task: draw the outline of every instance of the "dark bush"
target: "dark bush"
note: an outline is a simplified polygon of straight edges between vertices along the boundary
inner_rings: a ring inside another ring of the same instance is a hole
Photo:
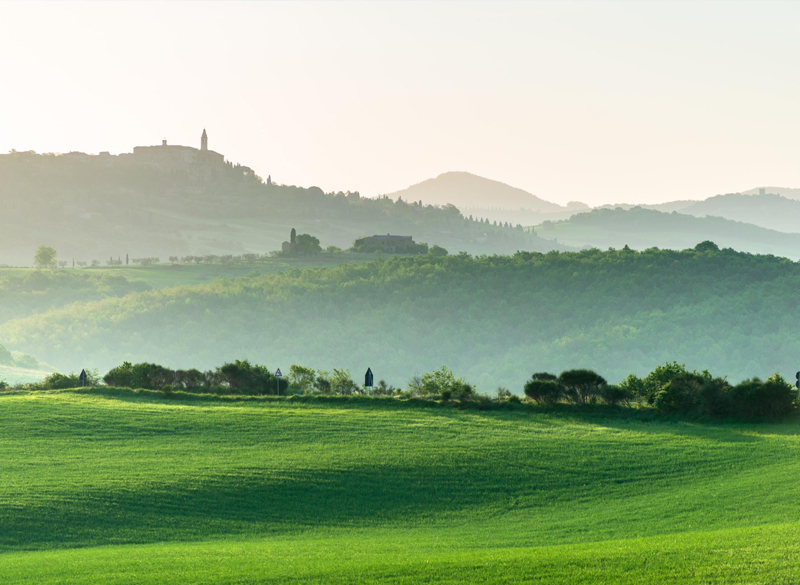
[[[778,418],[789,414],[794,408],[796,391],[780,376],[776,374],[764,382],[757,378],[746,380],[730,389],[731,406],[733,415],[746,419],[761,419]]]
[[[563,398],[564,394],[564,388],[557,382],[551,380],[531,379],[524,385],[524,391],[526,396],[540,404],[554,404]]]
[[[633,397],[632,392],[628,389],[624,387],[616,385],[605,385],[600,388],[600,398],[609,405],[614,406],[621,404],[629,405]]]
[[[606,380],[595,372],[587,369],[576,369],[562,372],[557,381],[565,388],[565,395],[567,399],[576,404],[585,404],[595,402],[601,388],[607,384]]]

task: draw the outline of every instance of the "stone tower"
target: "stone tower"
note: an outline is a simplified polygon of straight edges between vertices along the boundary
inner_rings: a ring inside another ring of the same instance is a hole
[[[204,128],[201,138],[201,145],[200,150],[203,151],[207,151],[208,149],[208,137],[205,129]]]

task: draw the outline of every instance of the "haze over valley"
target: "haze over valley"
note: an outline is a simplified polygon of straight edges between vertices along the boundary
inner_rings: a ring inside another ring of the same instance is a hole
[[[800,464],[800,141],[800,88],[793,74],[800,49],[800,3],[594,0],[518,2],[168,1],[27,2],[0,1],[0,50],[4,58],[0,127],[0,585],[454,584],[523,585],[756,585],[800,582]]]

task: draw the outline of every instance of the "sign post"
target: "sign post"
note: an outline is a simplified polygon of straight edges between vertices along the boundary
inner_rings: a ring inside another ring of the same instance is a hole
[[[280,396],[280,379],[282,376],[281,370],[278,368],[276,371],[275,375],[276,377],[277,395]]]
[[[365,374],[365,387],[370,388],[370,394],[373,395],[374,393],[374,377],[371,368],[368,367],[368,369]]]

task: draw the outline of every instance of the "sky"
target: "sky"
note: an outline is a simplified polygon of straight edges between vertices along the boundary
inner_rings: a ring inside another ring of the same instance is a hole
[[[607,2],[594,0],[587,2],[164,2],[0,2],[0,150],[128,152],[137,145],[168,143],[198,146],[203,127],[208,131],[210,148],[278,183],[320,187],[327,191],[357,191],[370,196],[392,192],[447,171],[467,171],[516,186],[555,202],[646,203],[699,198],[766,185],[800,188],[800,2]]]

